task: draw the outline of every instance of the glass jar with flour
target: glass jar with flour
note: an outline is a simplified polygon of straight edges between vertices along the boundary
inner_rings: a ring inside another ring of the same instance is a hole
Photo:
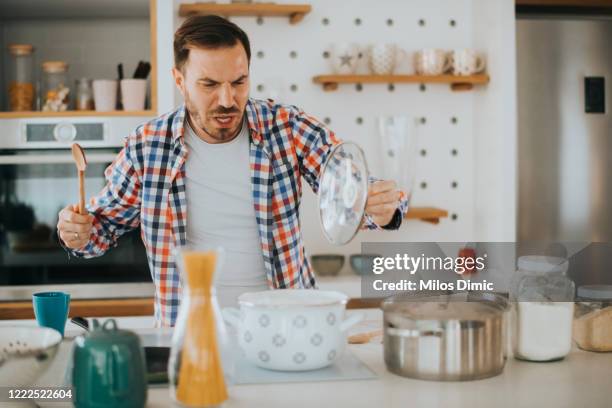
[[[588,285],[579,287],[577,293],[574,327],[574,339],[579,348],[589,351],[604,352],[612,352],[612,285]]]
[[[548,361],[562,359],[570,352],[572,343],[572,326],[574,307],[573,301],[575,288],[574,284],[566,275],[568,264],[567,260],[561,258],[542,256],[525,256],[518,259],[518,270],[512,285],[511,298],[514,302],[513,346],[514,356],[519,359],[534,361]]]

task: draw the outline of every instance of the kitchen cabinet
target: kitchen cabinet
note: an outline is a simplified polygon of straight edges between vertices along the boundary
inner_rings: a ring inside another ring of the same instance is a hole
[[[0,119],[38,118],[43,117],[115,117],[145,117],[155,116],[157,112],[157,25],[156,0],[104,0],[93,2],[52,2],[41,0],[8,0],[0,3],[0,44],[2,51],[0,62],[0,71],[9,64],[8,44],[23,43],[33,45],[35,87],[38,98],[34,111],[11,112],[8,108],[8,80],[5,74],[0,80]],[[119,110],[106,112],[90,111],[74,111],[74,105],[77,79],[85,77],[96,79],[118,79],[118,63],[123,63],[125,78],[130,78],[140,60],[151,62],[148,102],[144,110],[134,111]],[[68,64],[68,81],[70,104],[67,112],[42,112],[36,109],[42,106],[40,91],[41,85],[41,63],[48,60],[61,60]]]

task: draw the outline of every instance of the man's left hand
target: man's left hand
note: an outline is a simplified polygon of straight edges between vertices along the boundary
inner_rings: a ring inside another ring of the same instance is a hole
[[[376,224],[382,227],[390,223],[393,218],[394,214],[398,207],[400,196],[400,191],[394,181],[386,180],[381,180],[370,184],[368,192],[368,197],[366,205],[366,213],[370,215]]]

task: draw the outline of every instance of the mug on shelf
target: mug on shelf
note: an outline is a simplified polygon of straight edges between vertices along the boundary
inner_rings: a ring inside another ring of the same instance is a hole
[[[368,50],[368,55],[369,67],[372,74],[377,75],[390,75],[394,73],[397,66],[402,59],[406,57],[406,52],[395,44],[391,43],[384,43],[370,46]]]
[[[359,62],[361,58],[361,51],[359,45],[352,43],[340,43],[336,44],[332,44],[329,48],[329,64],[334,74],[354,74],[357,70]]]
[[[467,76],[483,72],[486,67],[484,56],[478,54],[475,50],[469,49],[458,49],[450,52],[449,54],[453,75]]]
[[[449,55],[444,50],[438,49],[423,49],[416,52],[414,58],[415,70],[418,75],[429,75],[427,76],[441,75],[448,71],[452,66]]]
[[[114,111],[116,107],[117,95],[117,80],[99,79],[93,80],[93,88],[95,111]]]

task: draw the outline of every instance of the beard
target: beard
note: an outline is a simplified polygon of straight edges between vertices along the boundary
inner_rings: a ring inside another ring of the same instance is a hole
[[[227,108],[220,106],[203,117],[198,109],[189,96],[190,95],[186,92],[184,97],[186,109],[189,115],[190,124],[196,133],[204,132],[211,138],[217,142],[226,142],[231,140],[238,134],[241,129],[244,117],[244,112],[241,112],[237,107]],[[212,119],[214,115],[227,115],[230,114],[240,114],[240,119],[236,125],[232,128],[216,128],[211,122],[215,119]]]

